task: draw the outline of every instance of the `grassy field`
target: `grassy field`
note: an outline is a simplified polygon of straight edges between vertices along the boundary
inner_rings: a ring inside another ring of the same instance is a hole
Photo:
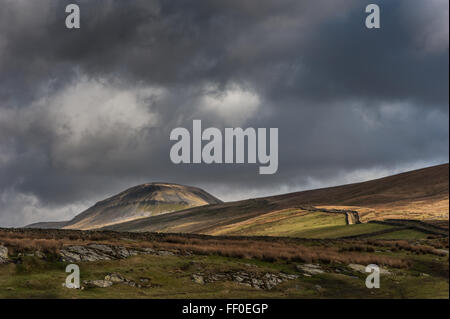
[[[416,230],[410,229],[403,229],[405,230],[400,230],[378,235],[372,236],[370,236],[370,238],[375,239],[425,239],[429,236],[428,235],[422,232]]]
[[[396,226],[384,224],[369,223],[346,225],[344,214],[337,214],[322,212],[314,212],[298,210],[283,210],[265,214],[239,222],[216,228],[212,235],[257,236],[279,236],[305,238],[338,238],[364,235],[371,238],[390,239],[426,239],[430,234],[413,229],[403,230],[401,227],[409,224]],[[379,232],[387,232],[380,235]],[[370,236],[373,232],[374,236]]]
[[[32,257],[25,258],[21,265],[0,265],[0,298],[356,298],[449,298],[448,274],[443,267],[449,263],[437,264],[434,257],[424,256],[415,260],[409,270],[394,271],[390,276],[381,276],[381,288],[368,290],[365,286],[365,275],[351,270],[340,264],[321,266],[331,271],[309,277],[303,276],[283,283],[269,291],[243,286],[235,282],[215,282],[202,285],[192,281],[191,276],[198,271],[214,273],[239,271],[299,274],[294,264],[282,262],[267,262],[250,259],[231,258],[211,255],[183,257],[175,256],[138,256],[123,260],[81,263],[80,267],[82,280],[102,279],[107,273],[119,273],[136,282],[141,278],[149,278],[152,287],[140,288],[130,287],[123,284],[117,284],[107,288],[89,288],[82,290],[68,289],[62,286],[66,276],[64,263],[56,261],[48,262]],[[432,275],[425,277],[419,275],[425,271]]]
[[[374,224],[356,224],[352,225],[346,225],[326,227],[315,229],[306,230],[298,235],[299,237],[310,238],[337,238],[367,234],[389,229],[395,228],[394,226]]]
[[[258,236],[275,236],[304,237],[302,234],[311,230],[320,229],[327,227],[342,226],[346,224],[344,214],[313,213],[302,210],[286,210],[266,214],[250,219],[223,227],[214,232],[213,235],[235,235]]]
[[[60,230],[0,230],[0,241],[9,251],[9,263],[0,265],[0,298],[225,298],[449,298],[449,280],[448,238],[418,240],[342,239],[306,239],[271,237],[235,237],[171,234],[95,232]],[[124,283],[116,283],[106,288],[91,288],[87,286],[82,290],[74,290],[63,287],[67,274],[65,268],[69,262],[63,262],[60,251],[74,245],[89,247],[93,244],[98,244],[137,249],[151,247],[154,252],[146,255],[87,262],[79,261],[81,280],[103,280],[109,273],[116,273],[133,282],[139,283],[145,280],[148,284],[133,287]],[[244,273],[251,278],[264,278],[268,276],[294,276],[271,288],[262,288],[243,284],[229,276]],[[363,268],[373,262],[390,273],[381,275],[381,288],[368,290],[365,285],[366,273],[352,267],[354,263]],[[217,280],[200,282],[193,279],[200,275],[206,278],[213,278],[224,274],[228,276]],[[319,273],[308,274],[302,267],[310,267],[311,263],[320,269]],[[337,227],[384,226],[376,224],[363,224]],[[44,257],[36,255],[35,251],[43,252]]]

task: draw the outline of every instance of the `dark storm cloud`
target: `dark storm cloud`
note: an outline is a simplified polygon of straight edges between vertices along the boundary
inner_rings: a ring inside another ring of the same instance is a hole
[[[448,1],[375,1],[381,5],[381,30],[369,30],[364,27],[364,3],[360,1],[239,1],[235,0],[219,1],[50,1],[0,0],[0,204],[0,225],[16,225],[41,219],[66,219],[94,201],[137,183],[158,180],[203,186],[220,197],[239,198],[345,182],[414,167],[448,161]],[[176,126],[191,127],[193,118],[203,119],[203,126],[279,127],[280,133],[279,172],[274,176],[259,176],[254,165],[233,166],[203,165],[175,166],[169,160],[169,131]],[[81,9],[81,30],[68,30],[64,27],[65,5],[78,2]]]

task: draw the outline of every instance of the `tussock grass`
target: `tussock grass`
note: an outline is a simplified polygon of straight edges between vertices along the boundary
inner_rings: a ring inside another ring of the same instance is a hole
[[[11,253],[23,253],[31,251],[40,251],[46,253],[57,254],[63,246],[64,244],[62,240],[48,239],[38,239],[16,238],[0,238],[0,243],[12,249]]]
[[[444,252],[439,251],[434,247],[429,245],[419,244],[412,244],[407,241],[401,240],[395,241],[380,241],[376,242],[377,245],[390,248],[393,252],[401,250],[409,251],[418,254],[430,254],[440,256],[444,256],[448,255]],[[373,241],[368,241],[368,243],[376,243]]]
[[[272,261],[336,263],[352,263],[367,264],[371,263],[398,268],[407,268],[411,265],[405,258],[373,253],[378,249],[387,249],[393,252],[402,250],[420,254],[430,254],[444,257],[444,252],[436,250],[446,246],[445,239],[438,239],[423,241],[419,243],[402,240],[376,240],[370,239],[360,240],[356,239],[346,240],[318,240],[260,237],[237,237],[173,234],[149,233],[125,233],[94,231],[51,230],[20,230],[0,229],[0,243],[10,248],[13,253],[39,250],[45,252],[57,254],[65,245],[86,245],[90,243],[97,243],[138,248],[148,248],[184,251],[199,255],[214,255],[237,258],[250,258],[265,261]]]
[[[276,242],[272,243],[247,240],[230,240],[225,242],[216,240],[200,241],[195,239],[180,241],[182,239],[174,236],[168,238],[167,242],[157,242],[151,243],[153,248],[176,249],[181,249],[192,252],[196,254],[209,255],[213,254],[221,256],[239,258],[251,258],[266,261],[286,261],[311,263],[315,262],[328,263],[355,263],[366,264],[375,263],[380,265],[389,266],[397,268],[409,268],[409,262],[400,258],[367,254],[356,251],[343,252],[338,247],[311,247],[293,244],[289,245]]]

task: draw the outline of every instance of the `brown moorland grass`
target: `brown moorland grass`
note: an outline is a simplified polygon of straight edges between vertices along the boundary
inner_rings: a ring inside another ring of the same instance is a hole
[[[0,243],[12,249],[11,253],[23,253],[31,251],[40,251],[46,253],[55,254],[59,253],[60,249],[64,246],[64,242],[62,240],[46,239],[38,239],[16,238],[1,238]]]
[[[428,240],[395,240],[373,239],[311,239],[284,237],[254,236],[215,236],[191,234],[147,233],[131,233],[107,231],[54,230],[49,229],[45,230],[33,229],[0,229],[0,242],[5,242],[12,239],[26,239],[22,245],[33,247],[31,243],[27,245],[26,240],[31,241],[35,240],[52,239],[64,245],[73,244],[85,244],[91,242],[101,242],[105,243],[126,245],[131,243],[134,245],[142,245],[146,243],[168,243],[198,245],[243,245],[250,242],[264,243],[264,245],[277,243],[286,246],[297,246],[346,247],[346,251],[363,251],[372,252],[372,248],[377,247],[384,247],[397,248],[398,250],[419,251],[425,251],[432,254],[436,253],[433,249],[449,248],[448,238],[430,236]]]
[[[410,263],[403,259],[394,257],[371,255],[358,252],[352,252],[342,253],[337,247],[324,247],[292,246],[288,246],[277,243],[270,244],[266,243],[247,241],[249,242],[231,243],[230,242],[224,243],[215,242],[203,243],[161,243],[157,242],[152,244],[153,248],[167,248],[181,249],[198,254],[209,255],[213,254],[227,257],[244,258],[252,258],[265,261],[280,261],[301,262],[310,263],[315,262],[328,263],[353,263],[368,264],[372,263],[399,268],[408,268]]]
[[[58,254],[60,249],[68,245],[87,245],[91,243],[96,243],[137,248],[150,248],[182,251],[202,255],[217,255],[236,258],[251,258],[266,261],[313,262],[330,263],[354,263],[367,264],[372,263],[399,268],[409,268],[409,261],[399,257],[374,254],[375,249],[382,247],[395,252],[401,250],[408,251],[418,254],[432,254],[442,256],[446,253],[435,249],[445,247],[445,239],[440,238],[426,241],[420,244],[401,240],[304,240],[298,240],[289,238],[245,237],[222,237],[199,235],[140,233],[95,232],[54,230],[10,230],[0,229],[0,243],[10,248],[12,253],[40,250],[47,253]]]

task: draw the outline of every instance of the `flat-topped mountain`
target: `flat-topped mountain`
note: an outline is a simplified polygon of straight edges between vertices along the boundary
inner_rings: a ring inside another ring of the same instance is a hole
[[[56,223],[38,223],[27,226],[34,228],[54,228],[77,229],[85,230],[103,227],[147,217],[159,215],[175,211],[204,205],[221,203],[220,200],[199,188],[175,184],[165,183],[149,183],[130,188],[118,194],[97,203],[68,222]]]

